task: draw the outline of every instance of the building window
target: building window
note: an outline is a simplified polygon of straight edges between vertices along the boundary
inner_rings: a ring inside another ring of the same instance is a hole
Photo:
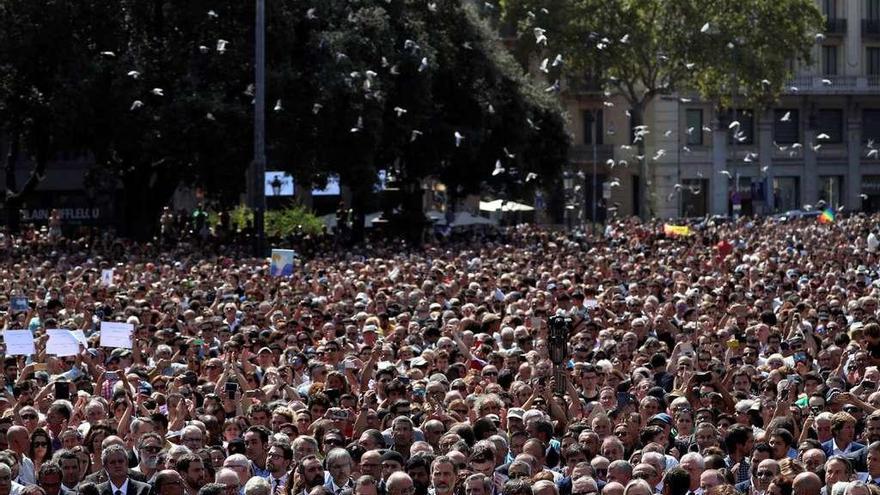
[[[866,61],[867,75],[871,76],[875,76],[880,75],[880,47],[868,47],[866,50]]]
[[[866,144],[870,139],[880,144],[880,109],[864,109],[862,113],[862,139]]]
[[[821,140],[822,143],[841,143],[843,132],[843,111],[839,109],[820,109],[818,112],[817,135],[825,133],[830,138]]]
[[[593,127],[593,120],[594,112],[596,115],[596,144],[603,145],[603,136],[604,132],[603,123],[603,110],[582,110],[583,120],[583,145],[592,145]]]
[[[838,71],[838,47],[835,45],[824,45],[822,48],[822,53],[823,75],[837,75]]]
[[[729,129],[728,136],[728,143],[735,145],[750,145],[754,143],[754,124],[751,110],[739,109],[735,111],[729,110],[727,114],[727,122],[738,121],[740,124],[738,128]]]
[[[865,19],[875,21],[880,20],[880,0],[865,0],[866,4],[866,10]]]
[[[825,202],[828,207],[835,207],[841,204],[841,190],[843,179],[841,176],[821,176],[819,180],[819,196],[817,199]]]
[[[823,0],[822,3],[823,9],[823,13],[828,19],[832,19],[837,18],[837,0]]]
[[[703,145],[703,133],[702,129],[703,125],[703,113],[702,109],[686,109],[686,121],[687,139],[686,141],[688,145]]]
[[[776,109],[774,112],[774,127],[773,132],[775,142],[782,144],[789,144],[799,142],[799,113],[797,109]]]

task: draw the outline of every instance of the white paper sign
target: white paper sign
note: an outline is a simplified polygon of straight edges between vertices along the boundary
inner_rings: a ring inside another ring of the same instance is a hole
[[[133,326],[132,324],[116,322],[101,322],[100,329],[100,345],[103,347],[123,348],[132,349],[132,340]]]
[[[71,330],[64,329],[48,329],[47,332],[49,338],[46,345],[46,350],[47,354],[54,355],[61,357],[68,356],[74,356],[78,354],[80,350],[80,342]]]
[[[101,284],[104,286],[110,286],[112,283],[114,272],[112,268],[110,269],[103,269],[101,273]]]
[[[83,330],[72,330],[71,333],[79,342],[81,342],[84,347],[88,348],[88,344],[86,336],[84,334]]]
[[[30,330],[6,330],[4,333],[4,340],[7,348],[6,353],[7,356],[14,356],[21,355],[25,356],[36,355],[33,335]]]

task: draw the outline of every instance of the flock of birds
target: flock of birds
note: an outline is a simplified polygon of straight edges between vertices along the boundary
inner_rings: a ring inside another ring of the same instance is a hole
[[[638,125],[633,128],[633,141],[629,144],[618,145],[623,157],[619,159],[610,158],[605,162],[609,170],[630,165],[627,158],[634,158],[640,162],[648,158],[657,162],[669,153],[665,148],[658,148],[650,157],[638,154],[633,150],[644,144],[652,129],[647,125]],[[513,164],[517,156],[504,147],[502,156],[497,159],[491,173],[492,178],[507,175],[520,178],[516,182],[532,182],[538,178],[538,173],[526,172],[523,178]],[[548,56],[542,59],[538,65],[538,71],[548,76],[552,69],[560,70],[565,63],[562,53],[557,53],[552,59]],[[736,119],[727,126],[735,143],[745,143],[751,137]],[[773,145],[779,153],[788,153],[789,158],[794,158],[803,151],[804,145],[798,142],[782,145],[774,141]],[[366,91],[370,90],[377,73],[367,69],[363,74],[354,71],[349,75],[352,80],[363,79],[363,86]],[[546,51],[549,41],[547,30],[535,25],[532,29],[536,46]],[[616,41],[592,33],[590,39],[594,41],[596,50],[605,50]],[[818,153],[824,142],[832,138],[825,132],[815,135],[815,142],[806,143],[814,153]],[[675,195],[687,190],[694,194],[700,194],[698,186],[686,186],[676,183],[673,187],[673,192],[666,199],[671,202]],[[873,140],[868,140],[866,158],[880,159],[880,150],[875,145]],[[403,50],[411,54],[419,53],[420,48],[416,42],[408,39],[403,44]],[[454,146],[459,149],[468,138],[456,129],[452,136]],[[214,50],[221,55],[226,53],[230,41],[218,38]],[[356,133],[364,130],[363,116],[358,116],[349,132]],[[748,150],[743,157],[743,163],[754,163],[759,159],[759,154]],[[696,132],[713,133],[712,129],[705,125],[700,129],[688,127],[685,132],[689,136]],[[393,75],[399,74],[399,70],[382,57],[381,65]],[[426,57],[421,57],[418,68],[420,73],[430,69],[430,60]],[[606,90],[604,94],[603,107],[614,108],[611,92]],[[712,34],[717,30],[710,22],[706,22],[699,31],[704,34]],[[560,79],[556,79],[545,91],[557,93],[561,91]],[[144,99],[131,102],[130,111],[137,111],[145,106]],[[422,131],[413,128],[408,139],[413,142],[423,135]],[[313,21],[318,19],[316,8],[308,8],[306,18]],[[163,88],[156,87],[149,92],[154,97],[165,97]],[[407,113],[407,109],[397,106],[393,110],[398,118],[403,118]],[[612,177],[607,184],[612,188],[620,187],[620,177]],[[272,109],[276,112],[284,111],[282,101],[278,99]],[[780,118],[780,122],[791,122],[792,115],[789,110]],[[630,42],[630,35],[626,34],[615,42],[624,45]],[[313,103],[312,113],[317,115],[324,107],[319,103]],[[142,74],[134,69],[127,72],[128,77],[138,79]],[[538,15],[529,10],[526,14],[530,22],[536,22]],[[428,1],[427,7],[432,13],[437,11],[436,2]],[[99,54],[107,58],[116,58],[115,52],[104,51]],[[199,52],[207,55],[211,50],[207,45],[200,45]],[[833,80],[821,79],[821,85],[828,87],[833,86]],[[671,128],[663,132],[664,138],[669,138],[675,133]],[[721,174],[732,180],[733,174],[728,170],[720,170]],[[219,15],[213,10],[206,12],[209,18],[216,19]],[[687,155],[693,151],[685,144],[680,150]],[[484,5],[487,10],[495,10],[495,5],[486,1]],[[822,33],[816,35],[816,42],[821,43],[825,37]],[[691,99],[683,96],[679,97],[680,103],[689,103]],[[799,91],[799,87],[791,86],[787,89],[795,94]],[[527,122],[535,131],[540,129],[528,118]],[[344,53],[337,53],[337,61],[348,57]],[[767,174],[770,165],[761,168],[761,174]],[[696,65],[688,62],[685,67],[691,71]],[[546,7],[539,10],[542,15],[550,14]],[[616,133],[611,127],[606,132],[610,137]],[[465,42],[464,49],[472,49],[471,42]],[[582,170],[576,173],[582,179],[586,178]],[[245,93],[253,95],[252,84]],[[491,103],[488,107],[489,113],[495,113]],[[761,84],[770,85],[770,81],[764,79]],[[206,118],[215,120],[209,112]],[[625,110],[626,117],[630,117],[630,112]]]

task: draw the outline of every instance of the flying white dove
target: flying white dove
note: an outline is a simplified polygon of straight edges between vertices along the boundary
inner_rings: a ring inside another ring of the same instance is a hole
[[[216,121],[216,119],[214,115],[212,113],[208,112],[205,117],[206,117],[207,120],[212,121]]]
[[[547,43],[546,30],[536,26],[533,30],[536,40],[536,44],[542,44],[546,45]]]
[[[720,173],[728,177],[728,178],[732,178],[732,175],[730,171],[726,170],[722,170],[718,173]]]
[[[164,96],[164,92],[162,88],[153,88],[151,91],[152,94],[156,96]]]
[[[539,67],[540,72],[549,73],[548,65],[549,63],[549,58],[544,58],[541,63]]]
[[[684,151],[686,153],[690,153],[693,151],[687,146],[682,146],[682,151]]]
[[[316,115],[320,112],[323,107],[323,105],[319,103],[315,103],[313,104],[312,113]]]
[[[815,36],[816,41],[819,43],[823,42],[825,40],[826,36],[822,33],[817,33]]]
[[[216,48],[217,52],[222,54],[225,53],[228,42],[227,40],[219,39],[218,40],[216,46]]]
[[[526,176],[525,178],[525,182],[530,182],[533,180],[537,179],[537,174],[533,172],[529,172]]]
[[[100,55],[105,57],[112,58],[116,57],[116,54],[112,51],[104,51],[100,52]]]
[[[666,130],[664,133],[664,137],[670,137],[672,134],[672,130]]]
[[[862,199],[865,200],[869,199],[868,198],[868,195],[863,193],[858,196]]]
[[[398,118],[403,116],[403,115],[407,113],[407,110],[403,108],[398,106],[399,107],[394,107],[393,111],[396,113]]]
[[[822,144],[817,144],[813,146],[811,146],[811,147],[814,152],[818,152],[819,150],[822,146]]]
[[[709,133],[713,132],[711,127],[707,126],[709,125],[705,125],[702,127],[702,131],[705,132]]]
[[[213,18],[217,18],[219,17],[217,13],[213,10],[209,10],[207,13],[208,17]]]
[[[710,24],[711,23],[707,22],[700,28],[701,33],[708,33],[710,29]]]
[[[771,84],[771,82],[767,79],[762,79],[761,83],[765,86],[770,86]]]
[[[423,132],[418,130],[413,130],[411,133],[410,142],[414,142],[419,136],[423,135]]]
[[[279,112],[283,110],[282,103],[281,99],[278,99],[275,104],[273,111],[278,112]]]
[[[880,151],[880,150],[876,149],[871,149],[873,150],[869,150],[866,156],[866,158],[878,158],[878,151]]]
[[[503,167],[500,159],[496,160],[494,168],[492,172],[492,177],[497,176],[505,172],[505,168]]]
[[[614,104],[615,103],[606,101],[602,103],[605,107],[610,108],[614,107]]]
[[[209,48],[209,47],[204,45],[200,45],[199,47],[199,51],[203,54],[208,53],[210,49]]]
[[[545,89],[545,92],[549,93],[553,92],[557,92],[560,91],[560,84],[559,80],[555,80],[553,84]]]
[[[312,7],[307,10],[306,14],[306,18],[309,20],[316,20],[317,18],[316,12],[316,8]]]
[[[626,33],[619,41],[620,43],[624,44],[628,43],[630,34]]]
[[[352,133],[356,133],[362,130],[363,128],[363,120],[362,116],[359,116],[357,120],[356,125],[349,131]]]
[[[514,159],[516,155],[510,152],[509,152],[508,148],[504,147],[503,146],[503,151],[505,155],[508,159]]]
[[[561,54],[557,54],[553,61],[551,65],[553,67],[557,67],[563,64],[563,58]]]
[[[688,127],[688,129],[686,131],[687,134],[691,136],[695,129],[695,127],[691,126],[692,127]]]
[[[821,82],[824,86],[830,86],[833,84],[831,80],[826,78],[824,79],[822,79]]]
[[[459,148],[462,142],[465,138],[466,137],[459,132],[460,131],[456,131],[454,132],[455,146]]]
[[[132,111],[136,110],[144,106],[143,102],[139,100],[135,100],[132,104],[130,108],[131,112]]]
[[[796,149],[800,149],[802,148],[802,144],[800,143],[793,143],[791,146],[791,147],[794,151]]]
[[[735,120],[731,122],[728,127],[730,129],[739,128],[740,126],[740,122]]]
[[[141,73],[135,70],[132,70],[127,73],[127,76],[132,78],[135,79],[139,78],[140,74]]]
[[[816,136],[816,138],[820,140],[826,140],[830,139],[830,136],[825,133],[822,133]]]
[[[789,122],[791,118],[791,112],[789,111],[787,112],[786,112],[780,120],[782,122]]]
[[[420,65],[418,69],[418,72],[422,72],[426,70],[429,66],[427,57],[423,57],[421,60]]]

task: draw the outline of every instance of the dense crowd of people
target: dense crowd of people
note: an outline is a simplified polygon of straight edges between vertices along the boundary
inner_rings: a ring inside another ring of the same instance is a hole
[[[477,239],[456,239],[415,247],[388,240],[344,251],[304,249],[293,277],[271,277],[267,259],[250,259],[235,245],[165,247],[119,242],[109,237],[73,239],[39,228],[0,238],[0,324],[6,330],[30,329],[36,340],[35,356],[4,356],[0,394],[0,495],[649,495],[880,494],[880,281],[876,216],[854,215],[826,225],[811,219],[716,219],[693,225],[691,235],[669,237],[660,223],[622,220],[611,223],[601,236],[575,235],[522,226]],[[47,329],[82,330],[86,340],[77,356],[47,355]],[[100,346],[101,321],[133,323],[132,349]]]

